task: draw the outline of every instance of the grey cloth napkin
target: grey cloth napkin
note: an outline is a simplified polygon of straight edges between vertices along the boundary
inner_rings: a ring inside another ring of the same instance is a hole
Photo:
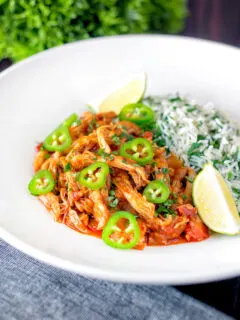
[[[183,294],[172,287],[143,285],[121,284],[91,279],[72,273],[64,271],[42,263],[20,252],[2,241],[0,241],[0,320],[107,320],[189,320],[226,320],[231,318],[216,310]]]

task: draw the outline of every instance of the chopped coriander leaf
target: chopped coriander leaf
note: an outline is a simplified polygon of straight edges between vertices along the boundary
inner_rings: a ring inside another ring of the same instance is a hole
[[[187,108],[187,112],[189,112],[189,113],[197,110],[196,107],[189,107],[191,108]]]
[[[162,168],[162,172],[163,174],[167,174],[169,171],[169,169],[167,168]]]
[[[79,119],[78,119],[72,123],[71,127],[79,126],[81,124],[81,120]]]
[[[120,139],[115,133],[112,137],[112,141],[113,141],[115,145],[120,145]]]
[[[131,135],[126,132],[122,132],[119,137],[120,137],[120,139],[124,138],[128,140],[129,141],[133,140],[134,138],[135,137]]]
[[[110,174],[113,174],[113,169],[111,167],[109,168]]]
[[[197,136],[197,141],[204,140],[206,139],[206,136],[200,134],[198,135]]]
[[[172,98],[170,98],[169,101],[172,102],[177,102],[182,101],[182,98],[178,96]]]
[[[182,196],[183,201],[184,199],[185,201],[188,197],[184,194]]]
[[[199,149],[202,145],[202,143],[196,142],[192,143],[192,144],[187,153],[189,157],[193,155],[197,155],[199,153]]]
[[[107,159],[113,160],[114,159],[114,155],[113,154],[109,154],[104,151],[105,150],[99,149],[97,153],[98,153],[98,155],[102,156],[104,160],[109,160]]]
[[[108,205],[112,208],[116,207],[118,205],[119,201],[116,197],[115,199],[115,196],[109,196],[108,199]]]
[[[69,161],[64,167],[64,172],[70,171],[71,169],[71,165]]]
[[[194,181],[194,179],[190,177],[187,177],[186,175],[185,179],[189,181],[191,183],[195,182]]]
[[[114,190],[110,190],[109,194],[112,196],[115,196],[115,191]]]
[[[172,195],[174,199],[177,199],[178,198],[178,194],[174,192],[173,191]]]
[[[49,157],[51,156],[47,153],[48,154],[45,154],[44,158],[47,159],[51,158]]]
[[[96,112],[94,108],[91,106],[89,105],[87,106],[90,112],[94,114],[96,114]]]
[[[154,167],[155,166],[157,166],[157,162],[155,161],[154,161],[150,164]]]
[[[96,125],[96,119],[94,118],[89,124],[89,128],[88,126],[89,130],[89,134],[90,133],[95,129]]]
[[[232,178],[233,174],[231,171],[227,173],[229,174],[227,175],[229,180]]]
[[[175,216],[176,214],[176,212],[168,207],[169,206],[165,206],[165,204],[161,204],[161,206],[160,204],[157,210],[158,213],[166,215],[171,215]]]

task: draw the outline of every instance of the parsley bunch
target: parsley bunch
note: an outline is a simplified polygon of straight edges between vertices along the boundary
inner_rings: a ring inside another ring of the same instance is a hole
[[[12,58],[15,62],[42,50],[81,39],[100,36],[121,34],[153,32],[170,33],[176,33],[182,30],[187,13],[186,4],[186,0],[90,0],[0,0],[0,59],[5,57]]]

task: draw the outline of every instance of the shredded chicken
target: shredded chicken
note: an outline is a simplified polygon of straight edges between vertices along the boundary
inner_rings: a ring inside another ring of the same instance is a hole
[[[126,173],[122,172],[120,174],[113,179],[113,181],[116,186],[122,193],[126,199],[134,209],[138,212],[140,216],[147,220],[149,220],[153,219],[155,208],[154,204],[147,201],[144,196],[135,190],[132,186]]]
[[[159,147],[153,143],[153,134],[149,131],[145,132],[134,123],[127,121],[118,121],[115,112],[98,113],[86,112],[80,119],[80,125],[69,127],[69,132],[73,141],[70,147],[62,152],[50,152],[39,148],[34,161],[34,172],[44,169],[51,171],[55,181],[55,185],[52,191],[38,197],[56,221],[62,223],[75,230],[82,233],[100,236],[111,215],[120,210],[129,212],[135,216],[140,230],[140,235],[136,248],[141,250],[147,245],[167,245],[191,241],[201,241],[209,236],[208,230],[199,217],[196,209],[192,203],[192,182],[196,174],[192,168],[185,167],[180,159],[171,153],[167,155],[164,147]],[[134,161],[120,155],[120,149],[123,144],[137,137],[144,138],[151,142],[154,156],[151,162],[144,166]],[[105,184],[99,189],[90,189],[80,183],[78,179],[80,171],[98,161],[106,163],[110,169],[106,177]],[[143,194],[144,188],[153,180],[162,180],[169,189],[170,195],[166,203],[160,204],[150,203]]]

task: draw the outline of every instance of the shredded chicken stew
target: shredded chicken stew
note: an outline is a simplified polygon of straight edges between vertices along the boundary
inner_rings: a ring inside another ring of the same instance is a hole
[[[103,239],[105,243],[113,247],[123,249],[135,248],[142,249],[146,246],[165,245],[203,240],[209,237],[209,230],[202,222],[192,201],[192,184],[196,174],[192,168],[184,166],[179,158],[164,147],[159,147],[152,141],[153,137],[152,132],[143,130],[136,123],[125,120],[120,121],[114,112],[99,113],[85,112],[80,119],[74,114],[67,119],[51,134],[47,137],[43,144],[38,145],[34,163],[35,175],[29,184],[29,189],[32,194],[38,197],[50,213],[56,222],[62,223],[81,233],[96,236]]]

